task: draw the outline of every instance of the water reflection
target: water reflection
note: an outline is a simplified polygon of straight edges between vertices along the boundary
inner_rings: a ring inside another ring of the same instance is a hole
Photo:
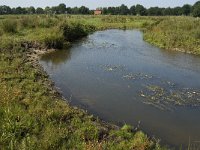
[[[58,50],[54,52],[48,53],[42,56],[41,60],[45,61],[46,62],[46,66],[50,68],[51,68],[52,71],[61,68],[61,66],[65,64],[66,62],[67,64],[68,59],[70,62],[71,56],[71,50],[69,49],[65,50]]]
[[[66,63],[66,61],[71,59],[71,50],[69,49],[65,50],[58,50],[54,52],[49,53],[42,56],[42,60],[48,63],[52,63],[51,64],[56,66],[60,65],[64,63]]]

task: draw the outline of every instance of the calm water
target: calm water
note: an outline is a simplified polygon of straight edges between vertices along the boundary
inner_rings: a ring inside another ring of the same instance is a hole
[[[193,145],[200,146],[200,93],[200,57],[190,55],[177,52],[173,52],[159,49],[143,41],[142,32],[135,30],[108,30],[106,31],[99,31],[76,43],[70,49],[59,51],[45,55],[41,58],[40,62],[62,93],[73,105],[77,105],[83,108],[87,108],[88,111],[97,115],[107,121],[122,124],[127,123],[136,126],[139,124],[140,128],[150,135],[159,138],[165,143],[176,146],[180,145],[187,146],[189,142]],[[179,103],[176,103],[176,99],[183,98]],[[190,98],[188,103],[183,97]],[[162,101],[153,101],[162,99],[163,97],[167,97]],[[177,95],[173,93],[180,93]],[[154,88],[149,87],[154,86]]]

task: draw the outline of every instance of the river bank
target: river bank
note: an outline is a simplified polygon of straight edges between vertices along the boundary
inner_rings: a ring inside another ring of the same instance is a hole
[[[169,19],[164,20],[157,24],[152,26],[147,27],[147,28],[144,32],[144,40],[150,43],[163,49],[166,49],[185,53],[197,55],[200,55],[200,20],[199,18],[187,17],[178,17],[174,18],[172,17],[167,18]]]
[[[1,148],[16,149],[28,148],[29,149],[77,149],[146,149],[161,149],[157,141],[149,138],[146,134],[131,126],[125,125],[121,128],[103,122],[82,110],[78,108],[70,106],[57,91],[48,77],[48,76],[38,64],[38,56],[47,52],[51,52],[55,50],[57,46],[56,42],[47,36],[48,41],[44,40],[45,46],[42,43],[42,46],[36,42],[38,46],[32,47],[33,46],[28,47],[24,44],[23,39],[18,39],[23,42],[14,42],[16,39],[9,41],[4,41],[3,48],[1,48],[0,61],[0,80],[2,87],[0,90],[0,102],[1,106],[0,111],[1,116],[0,121],[0,144]],[[9,33],[5,35],[11,39],[14,35]],[[75,35],[74,36],[73,40],[80,37]],[[57,39],[57,36],[52,38]],[[65,38],[71,38],[65,36]],[[59,43],[60,41],[55,40]]]
[[[114,16],[67,16],[63,15],[57,16],[36,15],[30,16],[25,16],[4,16],[1,18],[0,39],[0,49],[1,53],[0,58],[0,82],[2,86],[0,90],[0,102],[1,106],[0,111],[1,116],[0,123],[0,132],[1,136],[0,143],[0,147],[11,149],[20,149],[24,148],[35,149],[60,149],[64,148],[89,149],[103,149],[107,148],[120,149],[162,149],[156,140],[151,139],[147,135],[135,128],[125,125],[121,128],[104,123],[91,115],[89,115],[84,111],[69,105],[56,90],[46,74],[38,63],[39,55],[61,49],[78,39],[98,30],[102,30],[111,28],[124,29],[131,29],[135,28],[152,31],[153,27],[162,24],[163,20],[168,20],[168,17],[144,17]],[[188,50],[198,51],[198,38],[193,38],[195,45]],[[146,40],[152,43],[149,39],[163,39],[155,31],[155,37],[151,36]],[[180,46],[180,39],[175,42],[179,44]],[[194,36],[193,32],[188,36]],[[177,36],[182,35],[175,32]],[[178,50],[181,48],[173,46]],[[193,45],[192,42],[188,46]],[[191,22],[193,25],[195,22]]]

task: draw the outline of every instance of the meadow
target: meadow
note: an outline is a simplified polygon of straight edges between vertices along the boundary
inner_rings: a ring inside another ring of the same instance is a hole
[[[1,85],[0,92],[0,148],[5,149],[142,149],[166,149],[159,145],[158,140],[151,138],[138,129],[125,124],[122,128],[106,123],[78,108],[69,105],[54,88],[53,83],[49,81],[48,76],[37,63],[37,59],[33,60],[29,60],[29,54],[34,54],[33,50],[37,49],[45,52],[49,49],[62,49],[71,45],[71,43],[98,30],[104,30],[112,28],[121,29],[131,29],[136,28],[144,31],[144,39],[149,42],[162,48],[182,51],[195,54],[200,54],[200,20],[190,17],[155,17],[123,16],[89,16],[79,15],[75,16],[67,15],[10,15],[6,16],[0,16],[0,81]]]

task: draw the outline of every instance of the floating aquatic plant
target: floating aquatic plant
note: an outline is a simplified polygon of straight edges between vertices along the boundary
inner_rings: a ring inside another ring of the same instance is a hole
[[[152,79],[153,77],[154,76],[142,73],[130,73],[128,74],[123,76],[124,79],[132,80],[139,79]]]
[[[149,85],[145,87],[144,91],[141,91],[140,94],[141,97],[144,97],[143,103],[150,105],[152,105],[160,109],[165,110],[173,110],[176,106],[195,107],[200,107],[200,90],[189,88],[168,88],[164,88],[160,86],[156,85]]]

